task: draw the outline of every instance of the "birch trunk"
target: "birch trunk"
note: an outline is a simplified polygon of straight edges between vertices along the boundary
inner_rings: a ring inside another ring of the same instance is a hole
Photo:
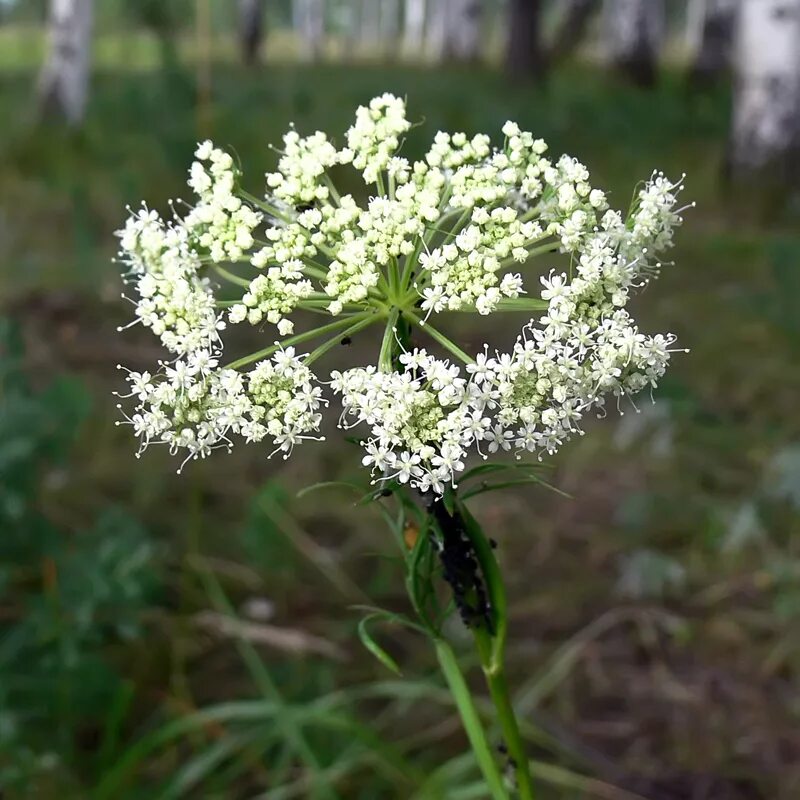
[[[663,0],[606,0],[606,27],[609,56],[613,64],[636,84],[643,86],[651,86],[655,81],[658,56],[665,29],[665,12]]]
[[[425,52],[428,58],[434,61],[443,61],[445,54],[445,47],[447,39],[447,30],[450,0],[431,0],[425,32]]]
[[[361,8],[359,38],[364,51],[372,55],[379,51],[381,46],[381,0],[362,0]]]
[[[321,54],[324,41],[325,27],[325,5],[324,0],[293,0],[292,10],[293,26],[298,39],[300,56],[306,61],[317,61]]]
[[[239,38],[243,63],[248,66],[256,64],[259,59],[259,53],[263,39],[263,0],[239,0]]]
[[[88,96],[92,19],[92,0],[51,0],[48,25],[48,53],[40,76],[39,95],[42,109],[46,112],[54,112],[60,115],[71,125],[78,125],[84,117]]]
[[[482,0],[447,0],[445,4],[447,8],[447,15],[444,34],[443,54],[446,59],[462,62],[473,62],[478,60],[481,53],[483,14],[484,10]]]
[[[380,28],[380,36],[385,52],[390,55],[396,55],[399,48],[400,14],[400,7],[399,0],[382,0],[381,5]]]
[[[688,0],[685,19],[684,40],[684,44],[685,52],[689,58],[694,57],[699,51],[702,45],[703,31],[706,13],[707,0]]]
[[[780,176],[785,168],[797,172],[797,164],[791,160],[800,150],[800,0],[742,0],[737,32],[736,61],[736,84],[731,152],[731,166],[738,175],[771,168]]]
[[[422,53],[424,40],[426,11],[426,0],[405,0],[404,9],[403,49],[406,56],[417,56]]]
[[[692,71],[693,80],[700,82],[708,82],[727,72],[731,66],[736,19],[740,0],[706,0],[701,34]]]
[[[569,56],[580,46],[584,39],[591,19],[600,6],[599,0],[565,0],[562,4],[563,8],[560,24],[554,36],[548,55],[551,62],[557,62]]]
[[[541,33],[540,14],[542,5],[541,0],[510,0],[508,11],[508,32],[506,58],[506,68],[511,76],[518,79],[536,77],[540,77],[544,66],[544,61],[540,38]]]

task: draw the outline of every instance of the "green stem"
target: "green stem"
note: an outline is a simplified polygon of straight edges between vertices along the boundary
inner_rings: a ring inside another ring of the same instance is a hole
[[[475,627],[473,631],[476,647],[508,752],[513,763],[520,800],[533,800],[534,794],[528,758],[513,707],[505,674],[505,647],[507,635],[507,600],[501,572],[490,543],[479,524],[462,501],[458,500],[456,508],[464,523],[464,528],[476,555],[488,592],[491,612],[492,630],[488,630],[484,627]]]
[[[407,310],[403,310],[403,315],[422,331],[426,333],[442,345],[446,349],[464,363],[469,364],[474,363],[474,359],[466,353],[442,333],[423,321]]]
[[[560,248],[562,243],[553,241],[528,250],[525,259],[522,261],[512,257],[507,258],[501,261],[497,271],[503,270],[514,265],[523,266],[538,256],[547,253],[556,253]]]
[[[325,172],[324,179],[326,184],[336,205],[339,206],[341,205],[341,199],[340,195],[333,182],[329,175]]]
[[[359,320],[349,327],[341,331],[335,336],[320,345],[314,350],[310,352],[304,360],[305,365],[309,365],[338,343],[344,338],[354,334],[381,318],[380,314],[372,314]]]
[[[400,312],[399,308],[394,307],[390,313],[386,325],[380,350],[378,366],[379,370],[387,372],[392,370],[392,355],[395,344],[395,328]]]
[[[349,315],[323,326],[287,338],[280,342],[231,362],[224,367],[230,369],[237,369],[253,362],[269,356],[281,348],[294,345],[339,329],[352,324],[355,319],[363,318],[366,314]]]
[[[321,281],[323,285],[323,287],[328,278],[328,272],[307,262],[305,261],[301,270],[304,274],[314,277]]]
[[[489,670],[484,664],[483,668],[490,695],[496,710],[497,716],[509,756],[511,760],[516,778],[519,800],[534,800],[534,791],[528,758],[511,702],[508,684],[504,668]]]
[[[549,302],[536,298],[504,298],[498,302],[497,306],[493,309],[492,313],[513,313],[539,311],[547,310],[549,307]],[[465,305],[458,309],[444,309],[441,313],[468,313],[473,314],[477,312],[474,305]]]
[[[240,196],[259,209],[280,220],[287,223],[294,222],[282,212],[251,194],[241,189],[239,192]]]
[[[436,651],[439,663],[457,707],[474,753],[492,796],[493,800],[509,800],[501,775],[487,739],[469,689],[458,665],[456,657],[451,647],[445,640],[439,638],[435,640]]]
[[[407,293],[413,271],[418,262],[419,257],[424,243],[422,236],[420,236],[412,253],[405,257],[400,283],[400,290]]]
[[[214,268],[219,275],[226,280],[236,285],[246,288],[250,288],[250,281],[240,277],[230,272],[226,269],[216,264]]]

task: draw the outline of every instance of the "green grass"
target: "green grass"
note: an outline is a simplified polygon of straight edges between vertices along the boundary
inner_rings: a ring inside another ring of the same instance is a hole
[[[163,74],[147,39],[125,39],[125,70],[110,40],[101,41],[87,124],[78,132],[31,124],[36,42],[16,39],[20,54],[0,56],[0,91],[0,240],[0,284],[7,312],[23,324],[33,382],[67,369],[85,381],[94,402],[67,467],[43,470],[37,504],[72,535],[111,501],[142,522],[159,546],[163,592],[144,615],[145,635],[103,648],[102,657],[128,687],[105,714],[92,714],[62,740],[22,742],[27,748],[73,755],[12,797],[210,797],[307,797],[386,798],[480,797],[474,761],[459,759],[466,746],[455,713],[435,676],[435,656],[414,635],[392,629],[385,645],[407,676],[399,682],[357,646],[357,614],[347,608],[368,596],[388,608],[406,609],[389,538],[379,516],[331,490],[293,499],[302,485],[357,475],[357,452],[345,444],[306,445],[288,462],[267,462],[255,447],[193,466],[179,479],[166,452],[151,452],[136,462],[129,432],[113,427],[116,362],[149,367],[158,353],[142,332],[114,333],[127,314],[112,256],[125,205],[143,200],[158,208],[181,193],[195,141],[208,135],[238,152],[254,193],[290,120],[303,132],[322,128],[341,137],[356,105],[385,90],[407,94],[411,116],[426,124],[410,133],[405,152],[418,156],[436,128],[495,132],[510,117],[587,163],[617,205],[626,206],[632,186],[657,166],[674,175],[687,172],[686,198],[697,202],[678,238],[675,263],[640,300],[649,329],[673,329],[692,353],[678,357],[654,412],[606,419],[559,455],[552,480],[575,499],[531,489],[486,495],[474,508],[498,541],[512,603],[510,667],[547,798],[625,798],[613,784],[650,798],[686,796],[703,785],[708,797],[792,799],[800,788],[797,693],[800,668],[800,565],[796,461],[800,287],[800,244],[791,210],[765,224],[732,202],[720,181],[728,119],[728,92],[693,95],[674,73],[648,94],[615,83],[599,72],[569,67],[542,86],[515,84],[491,70],[329,65],[303,68],[276,63],[248,73],[223,60],[214,64],[212,98],[198,110],[192,68]],[[198,624],[198,613],[240,608],[255,597],[271,601],[276,624],[325,636],[347,653],[346,663],[282,652],[210,633]],[[377,343],[361,336],[346,357],[371,358]],[[485,331],[459,330],[465,348],[477,346]],[[494,332],[498,339],[512,335],[515,322]]]

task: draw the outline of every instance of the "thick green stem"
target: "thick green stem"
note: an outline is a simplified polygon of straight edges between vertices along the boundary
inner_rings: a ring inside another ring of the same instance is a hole
[[[492,626],[491,631],[482,626],[473,629],[475,643],[509,756],[513,765],[520,800],[533,800],[534,793],[528,758],[512,705],[505,673],[505,647],[507,632],[507,600],[501,572],[490,543],[479,524],[460,499],[456,507],[481,569],[489,597]]]
[[[534,793],[528,758],[510,698],[509,689],[502,662],[492,665],[483,664],[483,670],[500,726],[510,761],[515,773],[517,787],[520,800],[533,800]]]
[[[472,748],[492,796],[493,800],[509,800],[502,777],[487,739],[469,689],[458,665],[456,657],[451,647],[445,640],[438,638],[435,642],[438,660],[452,695],[455,701]]]

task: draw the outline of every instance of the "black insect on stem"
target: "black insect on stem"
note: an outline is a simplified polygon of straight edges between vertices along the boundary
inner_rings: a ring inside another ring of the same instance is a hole
[[[344,346],[348,346],[352,344],[352,339],[350,336],[346,336],[341,339],[340,344]]]
[[[465,625],[470,628],[484,626],[490,634],[494,633],[492,616],[486,588],[483,577],[474,548],[466,532],[466,526],[457,509],[452,516],[441,501],[432,501],[427,507],[441,534],[439,557],[442,566],[444,579],[451,588],[456,606]]]

